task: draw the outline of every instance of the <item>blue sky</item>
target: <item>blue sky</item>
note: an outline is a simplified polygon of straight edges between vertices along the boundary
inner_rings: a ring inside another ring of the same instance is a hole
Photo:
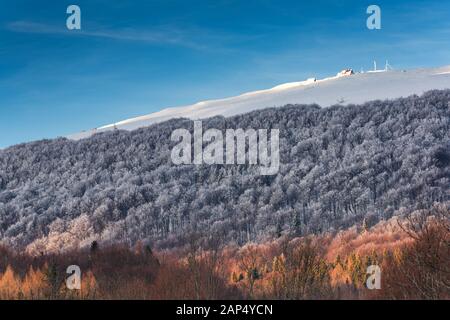
[[[165,107],[189,104],[202,100],[232,96],[248,91],[267,88],[284,82],[297,81],[313,76],[320,77],[332,75],[344,67],[369,69],[375,58],[382,65],[387,58],[394,68],[407,68],[450,65],[450,3],[446,1],[332,1],[210,0],[206,1],[172,0],[147,1],[103,0],[18,0],[12,1],[0,0],[0,148],[23,142],[61,136],[159,110]],[[378,4],[382,10],[382,30],[371,31],[366,28],[366,8],[371,4]],[[82,30],[69,31],[66,27],[66,8],[71,4],[79,5],[82,13]]]

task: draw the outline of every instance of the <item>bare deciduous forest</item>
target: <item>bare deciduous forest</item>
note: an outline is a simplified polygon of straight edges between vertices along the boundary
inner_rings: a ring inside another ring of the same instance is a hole
[[[450,91],[431,91],[420,97],[416,96],[394,100],[369,102],[363,105],[337,106],[326,108],[315,106],[289,106],[258,111],[228,118],[216,117],[203,121],[204,128],[215,128],[223,131],[227,128],[280,129],[280,172],[273,176],[261,176],[257,167],[246,165],[173,165],[170,160],[171,132],[178,128],[193,129],[191,120],[177,119],[129,132],[119,131],[98,134],[88,139],[77,141],[62,139],[35,142],[16,146],[0,151],[0,239],[4,245],[27,250],[30,254],[49,253],[88,247],[94,241],[104,244],[123,243],[133,247],[139,241],[157,248],[172,248],[184,245],[190,236],[200,230],[229,244],[244,245],[250,242],[265,242],[284,236],[296,237],[345,230],[364,221],[368,226],[419,209],[426,209],[437,203],[449,202],[450,166]]]
[[[62,138],[19,145],[0,151],[0,299],[362,299],[448,299],[450,290],[449,276],[450,94],[449,90],[394,100],[368,102],[362,105],[324,107],[293,105],[262,110],[228,118],[216,117],[203,121],[204,128],[275,128],[280,130],[280,172],[273,176],[260,176],[257,168],[246,165],[173,165],[170,161],[170,132],[181,127],[192,130],[192,120],[177,119],[129,132],[116,130],[76,142]],[[65,287],[66,267],[72,264],[79,265],[83,273],[82,291],[70,291]],[[382,290],[368,290],[365,285],[368,265],[379,265],[382,271]]]
[[[184,248],[154,252],[150,247],[138,243],[132,249],[121,244],[102,248],[95,241],[88,250],[74,251],[54,255],[30,256],[26,254],[16,254],[5,248],[1,249],[0,274],[0,299],[243,299],[450,299],[450,209],[442,204],[428,210],[416,211],[403,220],[394,219],[376,225],[371,228],[363,226],[345,231],[335,235],[311,236],[303,238],[281,238],[273,242],[262,244],[248,244],[242,247],[222,246],[214,239],[205,242],[204,237],[192,235]],[[83,269],[81,290],[69,291],[65,285],[67,264],[77,264]],[[379,265],[382,271],[381,290],[367,290],[366,285],[366,267],[374,264]]]

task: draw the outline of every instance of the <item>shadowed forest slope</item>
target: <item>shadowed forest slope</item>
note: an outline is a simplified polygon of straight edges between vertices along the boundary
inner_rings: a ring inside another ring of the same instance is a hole
[[[88,246],[95,240],[101,242],[120,242],[132,245],[139,241],[161,248],[174,247],[183,244],[192,232],[200,232],[204,238],[213,236],[227,243],[244,244],[248,242],[274,239],[284,235],[299,236],[343,229],[362,223],[370,226],[381,220],[387,220],[395,214],[430,207],[433,203],[449,201],[450,171],[450,91],[432,91],[423,95],[388,101],[374,101],[365,104],[324,108],[314,105],[290,105],[280,108],[270,108],[228,118],[214,117],[203,121],[203,127],[224,130],[228,128],[279,129],[281,166],[278,175],[261,177],[257,166],[239,165],[173,165],[169,156],[174,143],[169,140],[172,130],[180,128],[194,129],[191,120],[177,119],[129,132],[119,130],[98,134],[88,139],[74,141],[61,138],[19,145],[0,151],[0,238],[5,245],[26,248],[31,252],[50,252]]]

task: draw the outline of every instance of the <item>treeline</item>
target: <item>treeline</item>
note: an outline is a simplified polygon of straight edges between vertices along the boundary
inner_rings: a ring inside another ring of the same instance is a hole
[[[264,242],[283,237],[295,237],[347,229],[365,220],[369,226],[398,214],[398,209],[405,208],[409,211],[430,207],[433,203],[449,201],[450,169],[450,91],[432,91],[423,95],[388,101],[374,101],[362,105],[336,106],[322,109],[318,106],[293,105],[257,111],[228,118],[216,117],[203,121],[204,128],[224,130],[228,128],[279,129],[281,166],[276,176],[261,176],[257,167],[242,165],[192,165],[176,166],[171,163],[170,152],[174,143],[169,140],[172,131],[179,128],[193,129],[192,120],[176,119],[130,132],[117,131],[102,133],[81,141],[63,139],[49,140],[20,145],[0,151],[0,240],[7,246],[24,248],[33,253],[44,253],[88,247],[94,241],[104,244],[120,242],[132,246],[140,240],[156,248],[171,248],[183,245],[195,230],[206,230],[205,235],[221,238],[225,243],[241,245],[252,242]]]
[[[214,238],[206,242],[203,237],[191,236],[190,241],[184,248],[170,251],[153,252],[150,247],[140,244],[132,248],[116,245],[103,248],[94,242],[88,250],[68,252],[57,255],[32,256],[1,249],[0,271],[0,299],[450,299],[450,221],[449,208],[441,205],[433,208],[431,212],[427,210],[418,211],[402,222],[395,219],[370,228],[366,227],[345,231],[333,236],[314,236],[293,239],[285,238],[265,244],[248,244],[243,247],[220,246]],[[65,284],[67,265],[78,264],[83,272],[81,290],[68,290]],[[372,264],[381,268],[381,290],[370,290],[366,287],[367,269]]]

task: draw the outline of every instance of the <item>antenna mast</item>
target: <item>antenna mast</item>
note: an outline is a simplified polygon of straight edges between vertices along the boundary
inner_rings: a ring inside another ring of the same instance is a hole
[[[385,69],[385,71],[392,70],[393,70],[392,66],[388,63],[388,60],[386,60]]]

